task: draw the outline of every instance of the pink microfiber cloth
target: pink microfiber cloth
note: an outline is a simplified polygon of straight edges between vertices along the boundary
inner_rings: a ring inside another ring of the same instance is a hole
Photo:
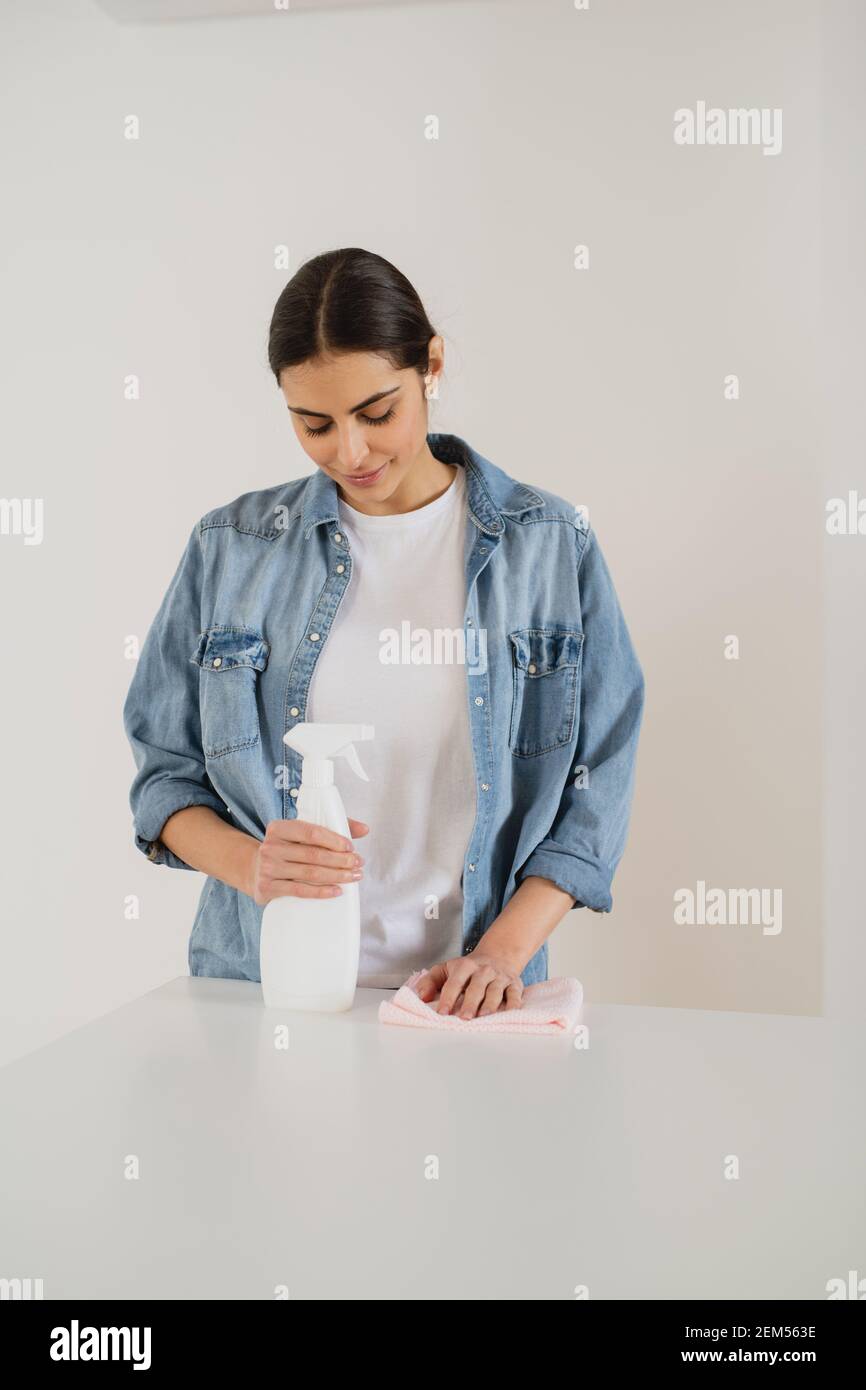
[[[421,1000],[412,986],[427,972],[418,970],[394,993],[393,998],[380,1002],[378,1013],[380,1023],[419,1027],[429,1027],[478,1032],[508,1032],[532,1034],[575,1033],[583,998],[582,986],[576,978],[555,978],[525,987],[520,1007],[465,1019],[451,1014],[441,1015],[433,1005]]]

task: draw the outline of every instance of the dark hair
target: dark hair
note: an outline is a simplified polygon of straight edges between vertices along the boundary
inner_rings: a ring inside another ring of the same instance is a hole
[[[422,375],[427,371],[429,340],[436,332],[413,285],[394,265],[375,253],[354,247],[332,250],[315,256],[300,267],[282,291],[276,303],[269,328],[268,361],[278,384],[281,370],[316,358],[352,352],[371,352],[385,356],[395,370],[414,368]]]

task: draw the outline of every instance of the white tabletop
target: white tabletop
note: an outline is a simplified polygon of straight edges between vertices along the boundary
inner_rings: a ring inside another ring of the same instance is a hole
[[[595,1299],[826,1299],[828,1279],[866,1275],[864,1027],[808,1018],[622,1006],[584,1006],[590,1047],[579,1051],[570,1037],[479,1036],[379,1025],[376,1006],[389,991],[358,990],[354,1010],[336,1015],[266,1012],[256,983],[182,977],[0,1070],[4,1140],[0,1157],[0,1277],[42,1279],[44,1298],[273,1299],[282,1285],[292,1299],[573,1299],[580,1285]],[[289,1023],[288,1050],[274,1047],[274,1026]],[[124,1177],[131,1155],[140,1165],[137,1179]],[[739,1178],[725,1178],[731,1155],[739,1162]]]

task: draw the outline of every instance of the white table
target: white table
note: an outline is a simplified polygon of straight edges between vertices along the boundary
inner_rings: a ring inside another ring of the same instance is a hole
[[[826,1280],[866,1272],[864,1067],[866,1028],[819,1019],[641,1007],[585,1005],[590,1047],[577,1051],[569,1037],[467,1036],[379,1025],[376,1006],[388,991],[358,990],[354,1010],[337,1016],[264,1011],[258,984],[182,977],[1,1069],[0,1277],[42,1278],[45,1298],[271,1299],[282,1284],[292,1299],[572,1299],[581,1284],[593,1299],[678,1298],[826,1299]],[[273,1029],[289,1023],[289,1050],[276,1050]],[[728,1154],[739,1158],[739,1179],[724,1178]],[[138,1158],[140,1177],[124,1177],[128,1154]]]

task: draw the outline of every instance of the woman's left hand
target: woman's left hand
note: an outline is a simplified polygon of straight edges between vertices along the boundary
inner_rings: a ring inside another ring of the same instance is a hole
[[[493,954],[481,952],[477,950],[469,954],[447,960],[430,968],[412,988],[428,1004],[439,994],[437,1010],[440,1014],[450,1014],[465,1019],[520,1007],[524,988],[520,974],[515,972],[509,962]]]

